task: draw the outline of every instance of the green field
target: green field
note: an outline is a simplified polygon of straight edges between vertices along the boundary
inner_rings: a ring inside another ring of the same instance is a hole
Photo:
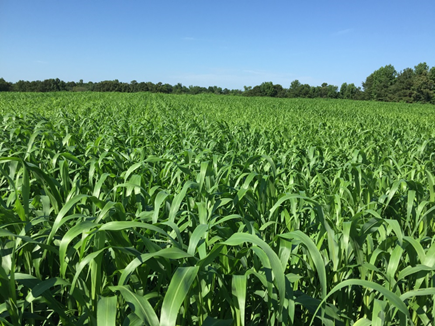
[[[0,93],[0,322],[9,325],[320,325],[430,325],[435,318],[435,106],[339,100],[251,98],[207,95],[188,95],[89,93]]]

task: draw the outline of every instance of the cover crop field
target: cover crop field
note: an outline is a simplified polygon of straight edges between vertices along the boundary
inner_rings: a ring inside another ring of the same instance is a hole
[[[332,325],[430,325],[435,318],[435,188],[435,106],[334,100],[284,99],[150,94],[80,93],[9,93],[0,96],[0,321],[6,325]]]

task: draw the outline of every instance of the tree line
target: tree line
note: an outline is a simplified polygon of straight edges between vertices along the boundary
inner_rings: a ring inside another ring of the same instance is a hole
[[[71,81],[67,82],[57,79],[51,79],[32,81],[19,80],[15,83],[8,82],[0,77],[0,91],[32,92],[81,91],[110,92],[147,92],[181,94],[194,94],[209,93],[225,95],[258,96],[300,98],[332,98],[382,101],[431,103],[435,105],[435,67],[430,68],[426,63],[421,63],[412,68],[407,68],[399,72],[391,64],[380,68],[367,77],[360,88],[352,83],[343,83],[340,87],[324,83],[320,86],[312,86],[301,83],[297,80],[292,81],[288,88],[268,81],[256,86],[244,86],[243,90],[222,88],[217,86],[204,87],[198,86],[191,86],[187,87],[179,83],[175,85],[147,82],[138,82],[134,80],[129,83],[121,82],[117,79],[98,82],[91,82],[84,83],[82,79],[78,82]]]

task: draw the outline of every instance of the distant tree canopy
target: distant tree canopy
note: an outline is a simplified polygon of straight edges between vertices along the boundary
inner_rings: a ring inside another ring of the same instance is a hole
[[[365,82],[363,82],[364,92],[364,98],[368,100],[387,101],[397,101],[408,102],[435,103],[435,67],[430,68],[426,63],[420,63],[413,68],[415,69],[407,68],[398,73],[392,65],[388,65],[377,70],[367,77]]]
[[[217,86],[204,87],[191,85],[187,87],[179,83],[175,85],[159,83],[131,81],[130,83],[122,82],[116,79],[97,82],[91,82],[84,83],[82,79],[77,83],[73,81],[66,82],[59,79],[51,79],[32,81],[19,80],[15,83],[8,82],[0,77],[0,91],[35,92],[45,92],[68,91],[76,92],[83,91],[108,92],[148,92],[174,94],[200,94],[205,93],[225,95],[259,96],[289,98],[331,98],[363,100],[430,103],[435,104],[435,67],[430,68],[425,62],[417,65],[413,68],[407,68],[399,72],[391,64],[382,67],[370,74],[362,84],[362,88],[353,84],[343,83],[340,87],[324,83],[320,86],[311,86],[295,80],[290,83],[289,88],[285,88],[281,85],[268,81],[256,86],[244,86],[243,90],[222,88]]]

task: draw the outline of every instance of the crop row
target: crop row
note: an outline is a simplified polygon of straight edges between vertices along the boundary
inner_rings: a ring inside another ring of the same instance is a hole
[[[343,101],[270,99],[205,96],[175,96],[156,94],[13,94],[0,95],[0,321],[8,325],[54,325],[59,324],[122,325],[321,325],[429,325],[434,319],[435,221],[435,139],[433,106]]]

